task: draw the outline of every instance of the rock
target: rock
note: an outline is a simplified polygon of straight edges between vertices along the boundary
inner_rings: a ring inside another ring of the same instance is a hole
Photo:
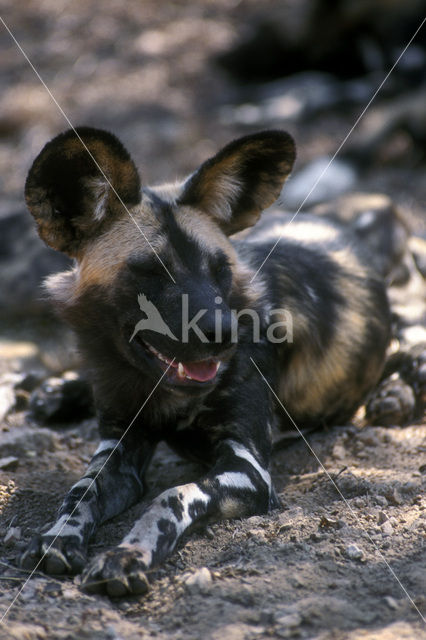
[[[337,158],[331,163],[331,156],[320,156],[309,163],[303,168],[294,174],[284,187],[281,197],[287,208],[307,208],[317,203],[334,198],[354,187],[357,177],[356,170],[348,163]]]
[[[336,442],[333,447],[332,453],[333,457],[337,460],[343,460],[346,456],[346,450],[344,446],[341,442]]]
[[[46,631],[42,627],[38,625],[29,624],[23,623],[8,623],[8,636],[9,640],[44,640],[48,638]]]
[[[379,505],[385,507],[388,505],[388,501],[387,501],[386,497],[379,494],[378,494],[373,497],[374,502]]]
[[[284,614],[277,618],[276,623],[275,634],[282,638],[286,638],[294,636],[294,630],[302,624],[302,618],[298,612]]]
[[[191,573],[188,577],[185,578],[184,583],[187,588],[190,592],[195,593],[199,592],[203,593],[207,592],[210,587],[212,583],[212,576],[208,568],[204,567],[196,570],[195,573]]]
[[[0,458],[0,469],[3,470],[12,470],[16,469],[19,463],[19,459],[13,456],[8,456],[6,457]]]
[[[394,610],[397,610],[398,608],[398,604],[396,600],[391,596],[385,596],[384,600],[388,607]]]
[[[388,501],[388,503],[394,506],[399,506],[403,504],[403,500],[397,488],[392,488],[394,489],[390,489],[386,494],[386,497]]]
[[[394,533],[394,529],[391,523],[387,519],[381,526],[381,530],[383,534],[383,535],[390,536]]]
[[[15,205],[8,210],[3,209],[0,213],[0,271],[2,275],[2,285],[0,289],[0,311],[5,308],[27,312],[46,307],[46,302],[41,298],[40,283],[49,274],[69,267],[71,263],[69,259],[47,247],[38,237],[33,220],[28,212],[23,208],[19,208]]]
[[[363,552],[355,543],[351,543],[345,547],[345,555],[351,560],[360,560],[364,557],[364,553]]]
[[[9,527],[9,528],[5,536],[3,541],[6,546],[12,546],[21,539],[21,528],[19,527]]]
[[[388,516],[382,511],[380,511],[377,518],[377,523],[380,525],[384,524],[388,519]]]
[[[43,593],[44,595],[52,597],[57,597],[62,595],[62,585],[59,583],[55,581],[56,582],[49,582],[44,586]]]
[[[319,526],[322,528],[333,528],[337,529],[341,528],[346,525],[343,521],[334,519],[329,517],[325,515],[323,515],[320,520],[320,522]]]
[[[247,518],[245,522],[250,528],[253,527],[258,527],[265,523],[265,521],[264,517],[260,516],[252,516],[248,518]]]
[[[46,379],[40,387],[34,391],[30,398],[29,408],[31,416],[39,423],[46,424],[58,422],[68,422],[76,420],[80,420],[90,416],[94,413],[92,392],[89,384],[84,380],[80,379],[76,373],[69,372],[61,378],[53,377]]]

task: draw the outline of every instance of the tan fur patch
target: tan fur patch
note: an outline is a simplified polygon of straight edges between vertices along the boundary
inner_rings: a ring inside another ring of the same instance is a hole
[[[302,242],[311,244],[312,242],[317,243],[329,242],[334,240],[340,235],[338,231],[328,224],[315,221],[314,223],[298,219],[296,224],[291,223],[283,224],[277,224],[266,232],[264,237],[260,235],[261,240],[271,239],[275,239],[281,236]]]
[[[194,176],[197,207],[213,216],[228,235],[255,224],[262,210],[271,205],[279,196],[284,182],[291,170],[294,158],[294,149],[291,142],[287,141],[288,148],[282,147],[281,152],[282,161],[276,158],[272,170],[267,161],[271,151],[266,141],[260,138],[249,140],[245,140],[232,149],[226,148],[209,162],[205,163]],[[268,169],[262,171],[259,166],[256,171],[255,184],[250,184],[250,176],[246,174],[248,161],[263,158],[264,164]],[[235,208],[243,191],[251,196],[245,199],[245,211],[240,211],[235,216]]]
[[[301,317],[294,323],[297,345],[288,370],[279,382],[279,397],[291,415],[328,415],[330,399],[344,391],[348,398],[359,397],[360,389],[354,385],[352,390],[345,387],[345,380],[349,380],[351,375],[351,361],[354,355],[361,352],[365,340],[370,302],[362,286],[342,276],[339,287],[350,305],[343,309],[335,319],[335,334],[333,340],[322,356],[317,355],[310,345],[309,334],[304,332],[310,329],[305,320],[305,327]],[[368,373],[366,371],[365,386],[368,387]]]
[[[150,187],[150,190],[163,200],[169,204],[174,204],[182,191],[182,183],[178,181],[173,183],[168,183],[161,185],[157,185],[153,187]]]
[[[220,500],[220,508],[221,516],[226,519],[231,519],[242,516],[241,501],[230,497]]]
[[[123,268],[130,255],[138,252],[143,253],[150,252],[154,254],[161,254],[168,240],[161,231],[161,224],[147,204],[143,203],[130,211],[131,217],[127,215],[116,222],[101,235],[88,244],[79,264],[79,274],[75,294],[79,294],[88,287],[94,285],[101,285],[106,286],[113,283]]]
[[[175,214],[176,220],[181,227],[189,237],[193,239],[202,249],[206,253],[212,253],[216,247],[221,249],[228,257],[231,263],[235,263],[237,259],[235,250],[227,238],[218,227],[217,224],[208,214],[188,206],[178,207]]]
[[[45,279],[43,284],[44,288],[55,301],[61,306],[67,306],[73,302],[76,291],[76,284],[78,280],[78,267],[74,267],[68,271],[60,273],[52,274]]]

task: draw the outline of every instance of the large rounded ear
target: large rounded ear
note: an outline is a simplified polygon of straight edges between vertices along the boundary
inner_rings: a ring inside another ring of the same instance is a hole
[[[290,135],[282,131],[264,131],[235,140],[227,145],[216,155],[204,163],[186,182],[183,187],[183,192],[179,200],[180,204],[196,207],[210,214],[228,235],[253,225],[257,220],[262,210],[271,205],[279,196],[284,182],[291,171],[295,158],[295,145]]]
[[[88,241],[109,226],[114,219],[126,214],[125,207],[137,204],[141,198],[139,177],[135,166],[128,153],[119,140],[112,134],[105,131],[85,127],[69,130],[56,137],[47,144],[35,160],[29,172],[25,187],[26,204],[37,223],[40,236],[48,245],[73,257],[78,256]]]

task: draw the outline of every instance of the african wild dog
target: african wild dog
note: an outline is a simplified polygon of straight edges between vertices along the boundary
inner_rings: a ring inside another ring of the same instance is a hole
[[[143,189],[131,158],[116,137],[104,131],[84,127],[58,136],[45,146],[31,168],[26,185],[26,200],[46,244],[75,258],[75,267],[48,279],[47,286],[61,314],[75,330],[93,385],[102,440],[84,476],[72,487],[60,510],[58,520],[47,532],[33,540],[23,556],[22,565],[29,569],[41,560],[46,573],[80,572],[84,569],[83,586],[113,595],[143,592],[147,587],[144,570],[163,560],[190,526],[215,520],[264,513],[279,504],[268,473],[272,423],[289,420],[275,402],[260,370],[298,426],[347,422],[381,374],[389,332],[389,312],[384,286],[369,266],[361,246],[340,226],[303,214],[286,227],[288,216],[264,218],[250,232],[236,233],[255,224],[263,209],[275,202],[296,158],[294,144],[287,132],[265,131],[232,142],[180,184]],[[200,481],[168,489],[155,498],[119,546],[85,566],[88,542],[98,525],[140,500],[144,492],[144,475],[155,447],[161,439],[183,455],[203,461],[210,468]],[[266,338],[273,308],[292,314],[293,339],[275,343]],[[153,303],[170,330],[170,335],[145,328],[133,335],[141,317],[138,300]],[[260,340],[253,340],[250,314],[241,314],[237,341],[232,339],[232,315],[245,309],[255,311],[260,319]],[[181,300],[186,295],[190,319],[204,310],[197,324],[201,333],[191,330],[185,342],[182,336]],[[282,232],[282,239],[253,280],[255,273]],[[221,313],[221,340],[215,339],[216,312]]]

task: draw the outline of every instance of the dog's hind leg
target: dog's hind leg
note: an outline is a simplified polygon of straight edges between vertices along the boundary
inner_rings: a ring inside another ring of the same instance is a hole
[[[276,506],[270,475],[262,458],[246,445],[236,440],[227,439],[219,445],[216,452],[217,462],[208,474],[198,482],[175,487],[161,493],[147,508],[144,513],[118,547],[95,558],[83,575],[83,588],[91,592],[105,592],[112,596],[121,596],[133,593],[140,593],[144,584],[146,570],[162,561],[174,548],[181,537],[193,527],[212,521],[264,513],[272,506]]]
[[[58,518],[54,525],[46,532],[35,537],[23,554],[20,562],[22,567],[29,570],[39,567],[49,574],[80,573],[86,565],[86,553],[89,540],[99,524],[127,509],[141,497],[143,492],[143,474],[151,458],[153,450],[153,445],[133,447],[125,441],[121,442],[112,439],[101,441],[84,475],[71,489],[65,498],[59,511]]]

